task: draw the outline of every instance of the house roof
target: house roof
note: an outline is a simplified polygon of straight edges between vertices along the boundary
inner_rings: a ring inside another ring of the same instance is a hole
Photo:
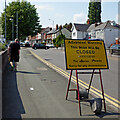
[[[55,28],[53,29],[49,32],[48,31],[47,35],[54,34],[60,31],[59,29],[56,30]],[[70,32],[72,31],[70,31],[66,28],[62,28],[61,30],[65,29],[69,31]]]
[[[71,31],[64,27],[61,29],[61,31],[65,29],[70,32],[71,32]],[[55,32],[56,33],[60,31],[58,28]]]
[[[45,27],[47,28],[42,28],[41,32],[39,33],[48,32],[49,32],[51,28],[49,27]]]
[[[75,29],[78,31],[86,32],[90,25],[88,24],[78,24],[74,23]]]
[[[96,30],[100,30],[101,29],[102,30],[106,28],[111,28],[115,29],[119,28],[110,24],[113,22],[110,21],[108,21],[103,23],[97,24],[91,24],[87,31]]]
[[[60,31],[58,28],[57,31],[56,29],[54,33],[56,33]]]
[[[47,33],[47,35],[54,34],[56,30],[54,27],[52,30]]]
[[[108,21],[102,24],[106,24],[104,26],[106,27],[103,27],[103,29],[108,28],[118,29],[119,28],[114,25],[112,25],[112,21]],[[98,25],[98,27],[99,27],[99,26]]]
[[[88,31],[95,30],[95,24],[91,24],[87,30]]]

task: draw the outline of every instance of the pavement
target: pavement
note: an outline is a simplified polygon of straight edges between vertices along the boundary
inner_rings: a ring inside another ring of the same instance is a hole
[[[90,107],[90,104],[85,102],[81,102],[82,117],[79,114],[78,100],[76,100],[76,93],[74,92],[69,92],[68,100],[65,99],[68,81],[68,79],[60,74],[49,67],[39,59],[35,56],[36,55],[25,48],[21,50],[21,58],[19,63],[17,72],[11,71],[9,65],[6,69],[6,74],[3,81],[3,109],[2,107],[3,118],[17,118],[21,119],[28,118],[83,118],[86,120],[90,118],[109,118],[109,120],[117,119],[120,114],[119,112],[112,109],[109,106],[105,106],[107,107],[107,111],[105,114],[104,110],[104,106],[101,113],[102,114],[97,115],[93,113]],[[72,82],[70,87],[72,88],[76,88],[76,85]],[[93,98],[92,94],[89,98]]]

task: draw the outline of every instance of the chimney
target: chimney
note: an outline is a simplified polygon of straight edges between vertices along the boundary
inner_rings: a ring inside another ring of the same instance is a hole
[[[88,24],[90,24],[90,20],[88,18],[87,23]]]
[[[99,24],[95,23],[95,27],[99,26],[97,25]]]
[[[60,25],[59,27],[60,31],[62,29],[62,25]]]
[[[58,24],[56,24],[56,30],[58,30]]]

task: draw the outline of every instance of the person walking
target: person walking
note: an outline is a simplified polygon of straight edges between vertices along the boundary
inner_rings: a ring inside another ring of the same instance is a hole
[[[11,71],[13,71],[14,70],[14,66],[13,61],[15,64],[15,72],[17,69],[17,62],[19,62],[20,49],[20,45],[18,39],[19,38],[16,38],[14,43],[13,41],[8,47],[8,54],[9,60],[11,67]]]

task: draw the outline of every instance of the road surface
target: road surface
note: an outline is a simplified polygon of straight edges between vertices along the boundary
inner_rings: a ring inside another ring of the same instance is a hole
[[[102,70],[103,86],[105,91],[106,99],[108,99],[108,101],[112,104],[109,106],[112,106],[116,108],[117,110],[118,108],[118,104],[120,104],[120,98],[119,100],[120,92],[117,91],[120,91],[119,85],[117,84],[120,84],[120,82],[118,80],[118,76],[120,71],[118,71],[118,67],[120,63],[120,56],[114,55],[110,56],[108,52],[108,57],[109,69],[105,70]],[[35,54],[39,56],[46,61],[53,64],[59,68],[60,68],[66,72],[69,73],[71,72],[68,70],[66,70],[65,55],[64,50],[58,49],[41,50],[40,49],[36,50],[34,50],[30,48],[29,50],[34,52]],[[98,96],[100,96],[101,95],[97,93],[100,93],[101,89],[99,78],[99,75],[94,75],[93,81],[92,84],[93,88],[94,86],[92,94],[94,94]],[[88,86],[88,83],[89,85],[91,75],[81,75],[80,73],[79,78],[83,84],[82,86],[84,87],[85,86],[83,85]],[[74,75],[75,77],[75,74]]]
[[[30,49],[23,48],[22,50],[21,48],[21,58],[19,63],[17,72],[11,71],[8,68],[7,73],[7,74],[4,80],[3,85],[3,118],[55,118],[87,118],[99,118],[118,118],[119,113],[112,109],[107,105],[107,113],[104,113],[104,109],[103,109],[101,114],[99,115],[95,115],[91,110],[89,103],[85,103],[85,102],[81,103],[82,112],[82,116],[79,116],[78,102],[75,98],[75,92],[70,92],[68,98],[68,100],[65,100],[66,90],[68,82],[68,79],[59,74],[55,71],[44,64],[38,59],[29,51]],[[75,88],[77,86],[73,83],[71,83],[71,88]],[[92,97],[91,94],[90,97]]]

